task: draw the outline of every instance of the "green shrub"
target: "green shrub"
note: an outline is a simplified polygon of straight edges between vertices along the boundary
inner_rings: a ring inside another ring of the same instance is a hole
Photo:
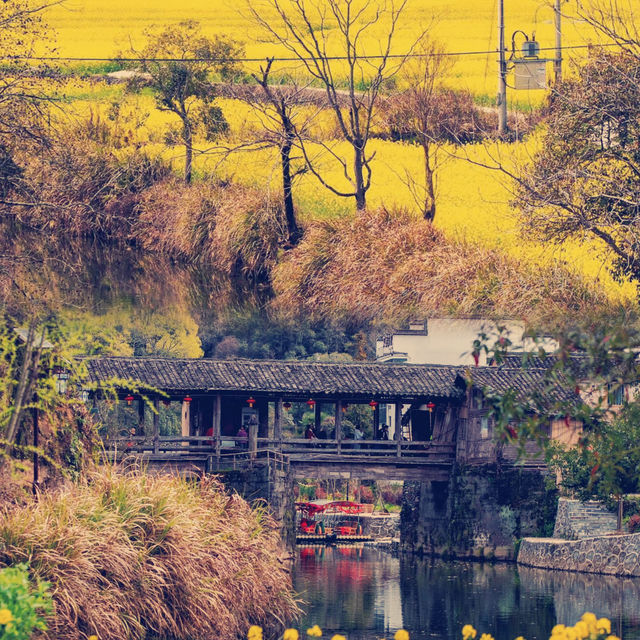
[[[34,630],[46,630],[46,626],[43,615],[50,612],[52,608],[51,597],[48,592],[49,582],[40,582],[34,587],[30,584],[27,564],[20,564],[0,570],[0,640],[28,640]]]

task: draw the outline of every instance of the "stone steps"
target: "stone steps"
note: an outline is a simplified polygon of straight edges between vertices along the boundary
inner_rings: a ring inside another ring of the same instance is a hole
[[[591,501],[583,503],[579,501],[560,497],[554,532],[554,537],[568,539],[578,539],[609,534],[617,529],[617,517],[598,502]]]

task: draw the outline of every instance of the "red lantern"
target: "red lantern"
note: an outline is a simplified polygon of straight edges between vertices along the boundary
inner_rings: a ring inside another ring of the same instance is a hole
[[[127,405],[131,406],[134,399],[134,397],[130,394],[125,397],[125,401],[127,402]]]
[[[427,406],[427,410],[431,413],[435,407],[435,405],[433,402],[429,402],[426,406]]]
[[[283,403],[283,406],[285,410],[290,410],[292,406],[291,402],[287,402],[289,401]]]
[[[183,398],[183,402],[187,403],[188,404],[192,402],[192,398],[191,397],[187,395],[187,396]]]
[[[306,403],[309,407],[311,409],[313,409],[316,403],[312,398],[309,398]]]
[[[369,405],[374,411],[377,406],[378,406],[378,402],[374,400],[371,400],[369,403]]]
[[[247,402],[251,409],[257,401],[251,396],[250,396],[247,401]]]

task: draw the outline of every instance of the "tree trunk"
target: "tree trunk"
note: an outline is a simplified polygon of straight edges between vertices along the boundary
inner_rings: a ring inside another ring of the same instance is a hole
[[[624,497],[623,495],[619,495],[618,498],[617,526],[617,531],[621,533],[622,532],[623,524]]]
[[[363,173],[364,165],[364,153],[361,145],[358,140],[354,145],[354,167],[355,189],[356,208],[359,212],[366,208],[366,190],[364,184],[364,177]]]
[[[435,189],[435,173],[433,167],[431,166],[430,151],[430,146],[428,141],[423,139],[422,145],[424,156],[425,184],[425,197],[423,209],[423,215],[424,219],[433,222],[436,212]]]
[[[25,352],[21,370],[19,382],[14,398],[14,409],[6,429],[5,438],[8,442],[13,443],[16,439],[20,425],[25,406],[28,402],[28,398],[32,396],[39,371],[39,368],[46,331],[43,329],[40,336],[36,336],[36,331],[34,326],[30,324],[25,347]]]
[[[280,148],[283,186],[283,202],[286,220],[288,237],[288,241],[291,246],[296,246],[299,242],[302,236],[301,231],[297,223],[295,210],[292,193],[291,162],[290,156],[293,145],[294,133],[292,124],[288,117],[284,114],[284,104],[281,113],[282,122],[285,133],[284,141]]]
[[[185,148],[185,163],[184,180],[186,184],[190,184],[192,177],[193,142],[192,137],[191,124],[187,117],[183,117],[183,140]]]

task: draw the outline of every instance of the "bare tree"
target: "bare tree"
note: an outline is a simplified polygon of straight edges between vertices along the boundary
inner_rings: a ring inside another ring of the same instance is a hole
[[[640,58],[640,30],[637,23],[640,18],[640,11],[636,0],[578,0],[577,9],[578,18],[592,27],[599,34],[635,56]]]
[[[307,166],[302,149],[304,142],[310,139],[310,131],[317,113],[324,108],[324,99],[316,91],[310,90],[307,83],[301,85],[293,75],[283,76],[278,83],[271,83],[272,59],[268,59],[265,65],[260,67],[260,72],[252,74],[257,85],[240,84],[231,86],[231,96],[250,105],[259,122],[255,131],[244,131],[242,144],[228,151],[253,149],[276,148],[278,152],[282,184],[283,208],[285,213],[289,246],[295,246],[302,237],[302,231],[297,219],[293,195],[293,186],[296,178],[307,172]]]
[[[615,277],[627,277],[640,283],[640,59],[626,51],[614,53],[595,47],[586,63],[576,69],[576,78],[564,81],[554,88],[547,111],[546,125],[527,161],[502,160],[499,149],[494,152],[487,147],[488,162],[466,157],[470,162],[507,175],[512,181],[513,204],[521,211],[521,227],[526,234],[539,241],[560,245],[569,240],[579,241],[594,240],[600,243],[607,258],[607,265]]]
[[[341,197],[355,198],[357,210],[366,208],[366,194],[371,185],[373,153],[367,152],[375,109],[384,83],[394,77],[405,60],[392,55],[392,42],[407,0],[400,0],[397,5],[391,0],[379,4],[370,0],[265,0],[248,3],[248,12],[272,41],[282,46],[302,63],[307,73],[323,87],[328,107],[333,111],[341,137],[352,146],[353,156],[350,162],[343,158],[329,144],[320,142],[333,161],[337,162],[344,178],[350,188],[342,188],[329,181],[321,170],[307,143],[300,145],[308,170],[331,192]],[[366,49],[365,39],[371,32],[375,33],[380,48],[374,52]]]
[[[62,2],[57,0],[39,2],[31,0],[15,0],[0,3],[0,55],[4,59],[0,71],[0,205],[15,206],[8,194],[19,180],[21,169],[15,161],[17,150],[33,143],[41,144],[46,138],[48,123],[47,112],[53,98],[42,89],[42,76],[54,81],[58,75],[45,65],[35,66],[26,59],[42,53],[50,45],[50,32],[44,17],[47,9]]]
[[[422,185],[407,171],[406,181],[415,201],[421,208],[425,219],[433,221],[436,213],[436,169],[441,160],[440,147],[447,140],[442,134],[447,125],[442,121],[448,114],[442,112],[443,80],[452,68],[451,60],[443,56],[443,48],[423,37],[422,41],[416,49],[417,57],[407,62],[402,70],[403,85],[409,87],[386,101],[383,119],[393,138],[415,141],[422,148],[424,174]]]

